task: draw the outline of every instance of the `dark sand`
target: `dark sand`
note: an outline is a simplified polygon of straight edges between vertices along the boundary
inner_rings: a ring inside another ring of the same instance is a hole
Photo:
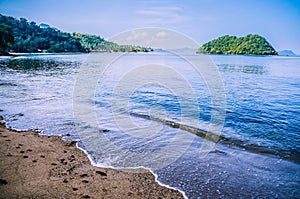
[[[18,132],[14,130],[8,129],[2,124],[0,125],[0,198],[83,198],[180,198],[184,196],[178,191],[161,186],[157,183],[152,173],[148,172],[128,172],[119,170],[104,168],[100,168],[92,166],[87,156],[81,150],[77,148],[75,142],[67,141],[62,141],[60,136],[42,136],[34,132]]]

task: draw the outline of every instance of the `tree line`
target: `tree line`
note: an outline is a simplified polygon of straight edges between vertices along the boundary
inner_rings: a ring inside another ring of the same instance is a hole
[[[145,52],[152,51],[152,49],[139,46],[125,45],[119,45],[113,42],[107,41],[99,36],[91,35],[88,34],[72,33],[63,32],[57,29],[45,24],[38,25],[34,22],[30,22],[23,18],[17,19],[9,16],[5,16],[0,14],[0,33],[1,37],[0,42],[0,53],[10,50],[9,51],[26,53],[45,52],[83,52],[100,51],[135,52]]]

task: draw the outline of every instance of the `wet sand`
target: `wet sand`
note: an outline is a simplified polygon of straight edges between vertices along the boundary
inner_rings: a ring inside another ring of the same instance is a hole
[[[100,168],[92,166],[87,156],[81,150],[76,147],[76,142],[72,141],[62,141],[60,136],[42,136],[35,132],[20,132],[6,128],[2,123],[0,125],[0,198],[98,198],[183,198],[183,194],[178,191],[161,186],[156,182],[153,174],[149,172],[127,172],[123,170],[119,170],[104,168]]]

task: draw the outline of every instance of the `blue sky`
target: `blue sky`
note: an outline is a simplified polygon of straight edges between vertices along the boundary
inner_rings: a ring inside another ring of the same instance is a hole
[[[240,36],[252,33],[259,34],[265,37],[274,46],[276,50],[290,49],[300,55],[300,0],[220,0],[118,0],[88,0],[84,1],[68,0],[0,0],[0,13],[18,18],[23,17],[38,23],[46,23],[52,26],[68,32],[77,32],[95,34],[107,38],[124,31],[136,28],[151,27],[158,27],[172,29],[183,33],[197,41],[200,45],[212,39],[226,34]]]

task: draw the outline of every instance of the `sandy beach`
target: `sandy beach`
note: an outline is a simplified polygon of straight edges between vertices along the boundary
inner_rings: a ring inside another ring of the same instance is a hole
[[[63,141],[59,136],[42,136],[35,132],[20,132],[7,128],[1,123],[0,128],[0,198],[183,198],[182,194],[178,191],[161,186],[156,182],[153,174],[149,172],[144,173],[130,172],[105,168],[93,167],[85,153],[76,147],[76,142],[72,141]]]

